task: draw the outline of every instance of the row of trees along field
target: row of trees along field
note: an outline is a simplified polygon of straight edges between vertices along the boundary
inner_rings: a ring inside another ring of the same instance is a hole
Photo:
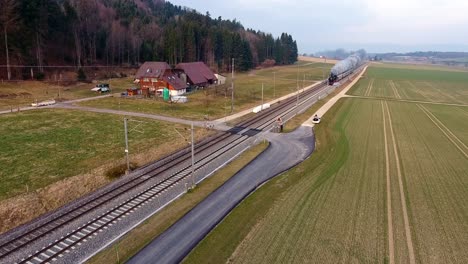
[[[40,72],[44,72],[45,66],[64,65],[80,67],[94,65],[135,66],[145,61],[166,61],[170,64],[174,65],[180,62],[203,61],[211,67],[221,71],[229,71],[231,59],[236,58],[236,69],[244,71],[268,61],[271,65],[273,60],[277,65],[292,64],[297,60],[297,44],[290,34],[284,33],[276,39],[270,34],[245,28],[237,21],[211,17],[209,13],[204,15],[186,7],[177,6],[161,0],[0,0],[1,11],[0,20],[3,38],[0,59],[3,65],[27,65],[36,66]],[[17,78],[28,74],[29,68],[8,67]],[[5,79],[7,71],[2,70],[0,74]]]

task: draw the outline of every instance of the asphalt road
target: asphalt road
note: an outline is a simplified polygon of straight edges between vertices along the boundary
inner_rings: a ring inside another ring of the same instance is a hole
[[[280,134],[266,133],[265,137],[271,143],[270,147],[204,200],[167,230],[144,248],[136,255],[127,262],[129,263],[178,263],[239,203],[249,194],[264,182],[268,180],[301,162],[311,155],[315,146],[315,138],[311,127],[302,126],[294,132],[287,134]]]

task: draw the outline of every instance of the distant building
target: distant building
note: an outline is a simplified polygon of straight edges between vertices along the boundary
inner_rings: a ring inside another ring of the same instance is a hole
[[[193,62],[191,63],[180,63],[175,67],[175,71],[185,83],[191,86],[204,87],[214,84],[218,81],[214,73],[207,65],[202,62]]]

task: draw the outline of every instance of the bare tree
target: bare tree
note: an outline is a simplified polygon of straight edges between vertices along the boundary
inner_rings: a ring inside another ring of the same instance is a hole
[[[0,22],[3,26],[6,54],[7,66],[8,80],[12,79],[11,78],[11,73],[9,57],[8,44],[8,31],[9,27],[14,25],[17,20],[19,19],[19,15],[15,12],[17,7],[17,1],[15,0],[0,0]]]

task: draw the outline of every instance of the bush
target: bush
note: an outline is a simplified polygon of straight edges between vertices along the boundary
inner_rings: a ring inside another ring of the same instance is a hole
[[[119,178],[124,175],[127,169],[127,167],[126,163],[124,163],[111,168],[106,171],[105,176],[110,179],[115,179]],[[137,168],[138,168],[137,164],[132,162],[130,162],[130,169],[133,170]]]
[[[274,67],[276,63],[276,61],[271,59],[267,59],[262,63],[262,67],[265,68]]]
[[[83,69],[84,68],[80,68],[77,73],[77,80],[80,81],[84,81],[88,78],[87,77]]]
[[[36,80],[40,81],[44,80],[45,76],[45,74],[41,72],[38,73],[37,72],[35,76]]]

